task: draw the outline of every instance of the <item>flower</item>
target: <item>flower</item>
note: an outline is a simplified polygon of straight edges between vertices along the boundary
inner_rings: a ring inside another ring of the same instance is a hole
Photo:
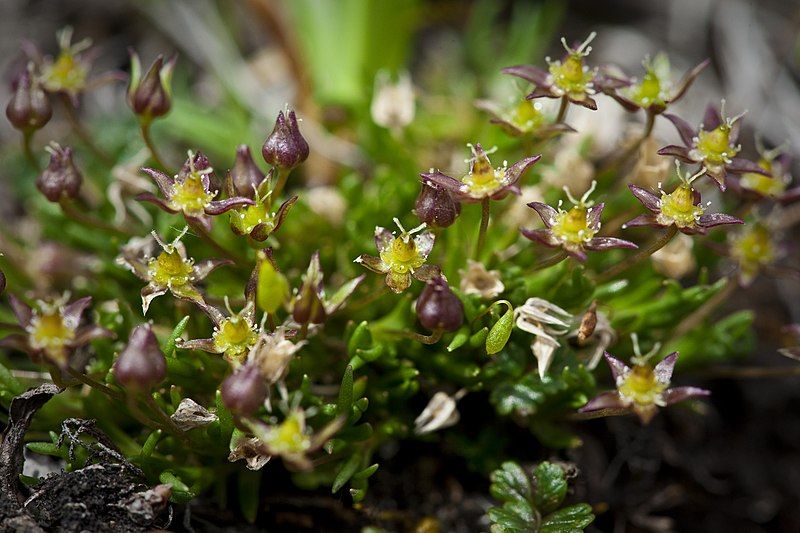
[[[484,265],[480,262],[468,259],[466,269],[460,269],[458,272],[461,279],[459,287],[462,293],[469,295],[477,295],[485,299],[491,299],[496,297],[504,291],[505,287],[501,279],[500,272],[497,270],[488,271]]]
[[[289,365],[295,354],[305,345],[305,341],[293,342],[287,338],[295,333],[280,326],[273,333],[262,332],[258,335],[258,339],[248,354],[247,358],[248,364],[256,365],[266,383],[271,385],[283,381],[289,369]]]
[[[207,305],[202,306],[203,310],[208,314],[214,324],[212,338],[183,341],[178,347],[190,350],[197,349],[211,353],[221,354],[230,362],[237,365],[243,362],[247,355],[258,339],[257,326],[255,322],[255,302],[250,298],[240,312],[234,313],[231,308],[226,297],[227,316],[213,306]]]
[[[662,148],[657,152],[661,155],[673,156],[686,163],[701,165],[707,175],[713,179],[722,191],[726,190],[725,179],[728,173],[739,174],[750,172],[765,174],[765,170],[755,163],[736,156],[742,148],[737,143],[740,126],[739,122],[744,113],[731,118],[725,117],[724,110],[725,101],[723,99],[721,112],[711,104],[706,110],[703,122],[696,131],[684,120],[672,114],[664,114],[674,125],[685,146],[671,145]]]
[[[149,123],[152,119],[166,115],[170,111],[172,98],[171,79],[177,58],[175,54],[165,63],[162,55],[158,56],[143,77],[141,62],[136,51],[130,50],[131,66],[130,80],[127,92],[127,100],[128,104],[135,114],[145,123]]]
[[[293,196],[283,202],[276,211],[272,213],[272,204],[273,196],[270,190],[272,171],[269,176],[261,182],[259,186],[252,191],[253,202],[249,205],[240,205],[233,208],[230,212],[230,227],[236,235],[247,235],[254,240],[260,242],[264,241],[282,225],[289,211],[298,200],[298,196]],[[234,197],[236,188],[230,174],[226,184],[227,193],[230,198]]]
[[[474,156],[467,161],[470,165],[468,173],[459,180],[432,169],[427,173],[420,174],[423,183],[432,186],[442,188],[450,192],[456,201],[470,203],[479,202],[487,198],[498,200],[504,198],[511,192],[519,195],[519,189],[516,184],[526,170],[540,159],[541,155],[528,157],[508,167],[506,162],[495,170],[492,166],[487,153],[480,144],[468,145]]]
[[[517,137],[522,136],[530,136],[536,138],[548,138],[559,133],[575,131],[573,128],[563,123],[546,123],[547,118],[542,109],[542,104],[526,98],[514,100],[509,106],[504,107],[488,100],[479,100],[475,101],[475,107],[491,115],[490,123],[498,125],[510,135]]]
[[[39,68],[39,78],[45,91],[53,93],[64,93],[72,100],[73,104],[77,104],[78,97],[88,86],[88,78],[91,65],[90,54],[83,53],[91,46],[91,40],[85,39],[75,44],[71,43],[73,31],[71,27],[66,27],[56,34],[60,50],[58,55],[55,59],[49,56],[44,57],[34,48],[28,51],[30,55]]]
[[[584,64],[584,58],[588,56],[592,49],[589,45],[596,36],[596,32],[592,32],[583,43],[573,47],[567,45],[566,39],[562,37],[561,42],[567,52],[561,60],[553,61],[546,57],[549,66],[547,71],[531,65],[519,65],[502,69],[503,73],[508,74],[522,78],[534,84],[535,88],[526,98],[530,99],[543,97],[552,98],[566,98],[571,102],[593,110],[597,108],[595,100],[590,97],[596,93],[595,85],[597,73],[597,69],[591,69]]]
[[[555,349],[561,345],[556,338],[566,335],[572,327],[573,315],[560,307],[542,298],[535,297],[527,299],[525,303],[514,310],[516,327],[535,336],[531,345],[531,349],[538,362],[538,370],[540,377],[544,378],[552,362]]]
[[[142,193],[137,196],[137,200],[153,203],[165,211],[173,214],[181,212],[189,224],[195,224],[208,232],[212,226],[209,216],[218,215],[240,206],[255,205],[254,201],[248,198],[236,196],[230,197],[224,200],[213,200],[219,191],[211,191],[211,177],[213,171],[207,158],[200,151],[195,155],[190,150],[187,160],[174,178],[152,168],[143,168],[142,171],[152,178],[164,197],[164,200],[150,193]]]
[[[800,185],[789,189],[792,182],[791,169],[792,159],[790,155],[781,151],[780,147],[768,151],[757,138],[758,151],[761,157],[757,163],[764,173],[747,172],[736,178],[728,178],[732,188],[741,194],[759,199],[764,197],[773,199],[785,205],[792,203],[800,199]]]
[[[466,394],[466,389],[462,389],[451,396],[442,391],[436,392],[431,398],[429,402],[421,413],[415,420],[415,435],[421,435],[429,433],[455,425],[460,419],[460,415],[455,404]]]
[[[410,76],[406,73],[400,75],[397,83],[392,83],[386,71],[380,71],[375,78],[375,87],[370,108],[371,117],[375,124],[393,131],[398,131],[407,126],[413,121],[415,112],[414,91]]]
[[[78,196],[83,180],[83,176],[74,163],[72,148],[62,147],[56,143],[51,143],[46,149],[51,156],[48,166],[36,179],[36,188],[51,202],[58,202],[64,199],[73,199]]]
[[[441,228],[448,227],[453,224],[460,213],[461,209],[460,203],[454,200],[450,192],[446,189],[436,185],[423,182],[418,196],[415,203],[414,212],[421,221],[430,227]]]
[[[573,205],[568,211],[563,210],[559,201],[558,210],[542,202],[532,202],[528,205],[538,213],[547,229],[531,229],[521,228],[521,232],[526,238],[549,247],[560,247],[571,256],[582,262],[587,259],[586,251],[600,251],[615,248],[625,248],[634,249],[638,247],[633,243],[622,239],[610,237],[595,237],[601,226],[600,217],[604,207],[603,203],[594,206],[588,199],[597,185],[594,180],[591,186],[579,200],[574,199],[565,186],[564,191]]]
[[[676,166],[680,183],[670,194],[660,189],[660,197],[645,189],[629,184],[629,188],[639,201],[652,213],[639,216],[624,224],[623,228],[639,226],[653,226],[666,227],[674,225],[682,232],[689,235],[696,234],[705,234],[709,228],[720,225],[731,224],[743,224],[743,221],[730,215],[719,213],[706,214],[705,209],[710,203],[704,207],[701,203],[700,193],[692,187],[692,182],[705,173],[705,168],[693,175],[681,173],[679,164],[676,160]]]
[[[758,220],[743,227],[740,231],[729,234],[727,246],[718,251],[729,256],[736,262],[738,269],[738,278],[741,286],[749,286],[761,272],[777,277],[789,277],[800,280],[800,270],[789,266],[781,267],[776,265],[786,254],[786,247],[780,243],[781,233],[779,229],[768,220]]]
[[[312,464],[308,455],[320,449],[342,426],[344,422],[344,417],[336,418],[314,434],[306,427],[306,412],[297,407],[291,409],[282,422],[268,425],[256,420],[247,421],[248,426],[260,443],[259,450],[262,454],[272,456],[280,456],[288,466],[301,470],[311,470]]]
[[[39,300],[33,308],[10,293],[9,302],[19,324],[25,332],[8,335],[0,341],[0,345],[18,349],[29,354],[32,360],[37,363],[48,362],[63,368],[68,366],[70,357],[75,350],[98,338],[107,338],[115,336],[112,332],[92,323],[82,323],[82,315],[91,303],[92,298],[87,296],[68,304],[69,294],[65,293],[62,297],[51,300]]]
[[[379,274],[386,274],[386,284],[393,292],[400,293],[410,286],[412,277],[420,281],[426,282],[440,273],[439,267],[425,264],[434,244],[435,237],[431,232],[421,231],[427,226],[423,224],[409,231],[404,229],[396,217],[394,221],[400,230],[400,234],[396,236],[387,229],[377,226],[375,232],[375,239],[379,257],[363,254],[353,261]],[[420,233],[412,238],[413,233]]]
[[[291,170],[306,160],[309,155],[309,146],[299,130],[297,118],[294,111],[287,111],[286,117],[282,111],[278,114],[273,130],[266,140],[262,148],[262,155],[267,163],[282,170]]]
[[[151,324],[147,323],[138,326],[132,330],[127,346],[122,350],[114,363],[113,369],[114,377],[118,383],[128,389],[148,392],[164,379],[166,375],[167,365],[165,357],[152,330]]]
[[[345,283],[329,297],[326,294],[323,283],[324,274],[321,268],[319,255],[318,251],[313,254],[307,270],[303,277],[301,286],[294,294],[290,306],[293,319],[299,324],[319,324],[325,321],[326,317],[333,313],[342,307],[364,279],[365,275],[359,276]]]
[[[710,391],[695,387],[680,387],[670,388],[670,382],[678,356],[678,352],[671,353],[653,368],[643,363],[636,364],[631,368],[606,352],[605,357],[615,381],[616,390],[601,393],[581,408],[578,412],[589,412],[604,409],[632,409],[646,425],[655,415],[659,407],[664,407],[693,397],[710,395]]]
[[[33,72],[33,64],[29,63],[26,68],[20,72],[14,81],[12,86],[13,94],[6,108],[6,115],[9,121],[16,129],[29,134],[45,126],[52,117],[52,107],[49,100],[42,87],[40,81]]]
[[[416,302],[415,309],[420,323],[430,331],[442,331],[451,332],[457,330],[462,324],[464,320],[464,308],[462,302],[452,291],[443,276],[439,275],[428,281]]]
[[[662,248],[651,255],[651,259],[655,270],[666,276],[675,279],[679,279],[694,271],[698,265],[692,252],[694,241],[690,236],[683,234],[679,234]]]
[[[648,57],[642,62],[646,72],[641,81],[614,75],[599,77],[598,85],[602,91],[616,100],[626,109],[631,112],[644,109],[653,114],[659,114],[664,112],[668,106],[682,98],[690,86],[699,75],[710,63],[709,59],[704,60],[692,69],[686,72],[677,85],[673,86],[670,80],[671,70],[669,59],[665,54],[659,53],[652,59]]]
[[[152,238],[135,239],[122,248],[121,254],[117,259],[117,263],[128,268],[138,277],[148,284],[141,290],[143,315],[147,313],[149,306],[153,299],[169,291],[177,298],[204,305],[204,298],[194,284],[206,278],[217,267],[233,263],[229,260],[205,260],[197,263],[191,258],[187,257],[186,249],[181,240],[188,230],[187,226],[171,243],[164,243],[156,233],[152,231]],[[152,256],[155,241],[163,249],[156,257]]]

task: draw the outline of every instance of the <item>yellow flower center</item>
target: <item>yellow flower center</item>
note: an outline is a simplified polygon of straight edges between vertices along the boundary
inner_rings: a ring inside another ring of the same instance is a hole
[[[148,264],[148,272],[151,281],[162,287],[179,287],[190,283],[194,272],[192,259],[184,259],[175,249],[167,251],[166,250],[160,253],[157,258],[151,258]]]
[[[34,315],[29,326],[29,340],[30,344],[33,348],[42,350],[49,356],[57,362],[63,361],[66,357],[65,346],[75,338],[75,331],[67,324],[62,315],[57,309],[40,314]]]
[[[635,365],[618,386],[618,391],[623,398],[628,400],[639,406],[648,406],[657,405],[660,401],[661,394],[667,389],[668,384],[664,384],[657,381],[652,368],[642,365]]]
[[[774,261],[776,254],[775,247],[768,229],[762,224],[754,224],[741,231],[737,236],[732,237],[731,250],[731,254],[739,263],[744,270],[753,272],[758,270],[759,266],[769,264]]]
[[[311,440],[309,436],[304,433],[304,423],[302,417],[304,415],[297,413],[292,413],[278,426],[270,430],[267,436],[266,442],[272,452],[278,455],[283,454],[301,454],[310,448]]]
[[[582,54],[571,54],[562,62],[554,62],[550,64],[549,71],[553,78],[553,84],[567,94],[575,98],[579,98],[586,95],[593,77],[593,73],[584,64]]]
[[[213,199],[214,194],[206,190],[203,183],[203,179],[201,174],[197,172],[192,172],[181,181],[176,181],[173,186],[169,203],[173,209],[181,211],[190,216],[198,216],[203,214],[204,210]]]
[[[261,201],[253,205],[249,205],[235,210],[230,217],[231,223],[240,233],[247,234],[260,224],[267,224],[270,233],[274,227],[274,215],[270,213],[269,206],[267,201]]]
[[[540,125],[543,121],[543,116],[540,110],[539,104],[523,98],[519,103],[510,110],[508,114],[507,120],[522,131],[531,131]]]
[[[52,64],[45,66],[42,76],[42,82],[45,88],[51,91],[59,91],[78,92],[85,87],[88,74],[84,64],[75,57],[72,53],[66,52],[62,52]]]
[[[663,93],[661,81],[656,73],[652,69],[648,69],[641,82],[637,85],[631,88],[629,92],[631,99],[643,106],[647,106],[658,103],[663,104],[666,97]]]
[[[701,205],[694,205],[694,197],[692,188],[686,184],[682,184],[675,189],[672,193],[667,194],[662,191],[661,204],[661,211],[657,216],[658,222],[663,225],[669,225],[674,223],[677,227],[681,228],[694,226],[700,216],[705,212]]]
[[[380,252],[380,258],[389,268],[393,272],[401,274],[412,272],[424,264],[425,260],[419,253],[413,239],[407,235],[400,235],[394,239],[391,245],[387,250]]]
[[[588,217],[588,212],[586,207],[580,205],[571,208],[569,211],[560,211],[556,216],[555,221],[551,228],[553,235],[563,242],[573,244],[581,244],[592,239],[597,231],[589,226]]]
[[[223,354],[226,358],[240,362],[243,357],[248,353],[250,349],[255,343],[258,337],[251,322],[241,315],[235,315],[230,318],[224,320],[219,326],[212,336],[215,349]]]
[[[730,138],[731,129],[727,124],[723,124],[710,131],[701,130],[698,134],[696,145],[697,150],[705,161],[717,165],[723,164],[729,162],[739,151],[737,147],[731,145]]]

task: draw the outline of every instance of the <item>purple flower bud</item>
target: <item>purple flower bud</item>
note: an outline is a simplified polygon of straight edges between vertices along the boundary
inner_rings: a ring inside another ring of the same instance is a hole
[[[130,335],[128,343],[125,348],[121,351],[114,364],[113,371],[116,381],[125,388],[143,391],[149,391],[164,379],[166,372],[166,359],[160,348],[159,344],[150,324],[146,323],[135,327]]]
[[[165,64],[162,55],[158,56],[142,78],[141,71],[141,63],[137,54],[131,50],[131,75],[127,95],[127,101],[134,113],[146,120],[162,116],[168,113],[171,108],[171,79],[177,57],[173,55]]]
[[[292,309],[292,315],[295,321],[301,324],[320,324],[324,322],[326,318],[326,313],[323,302],[314,286],[309,282],[305,282],[302,287]]]
[[[255,197],[255,191],[264,180],[265,176],[253,160],[250,149],[247,145],[240,145],[237,149],[235,162],[233,167],[230,171],[230,175],[232,179],[235,191],[238,195],[252,199]]]
[[[13,95],[6,108],[6,115],[10,123],[17,129],[24,132],[32,132],[43,127],[52,118],[52,108],[49,100],[40,84],[32,74],[30,66],[18,75],[13,85]]]
[[[280,111],[273,130],[263,145],[262,154],[266,162],[276,167],[286,170],[291,170],[306,160],[309,154],[309,147],[299,130],[296,116],[294,111],[288,111],[288,118]]]
[[[419,321],[426,328],[432,331],[436,330],[455,331],[460,327],[464,319],[464,311],[463,304],[450,288],[442,276],[437,276],[428,282],[416,302],[416,310]]]
[[[40,192],[51,202],[58,202],[63,198],[76,198],[80,190],[83,178],[81,173],[74,164],[72,148],[67,147],[63,148],[57,144],[53,143],[47,149],[51,156],[48,166],[36,180],[36,185]]]
[[[223,382],[220,389],[223,403],[234,414],[247,416],[253,414],[263,403],[267,395],[267,389],[265,381],[256,364],[247,364],[227,377]]]
[[[423,183],[421,190],[417,198],[414,211],[420,220],[429,226],[443,228],[448,227],[453,224],[460,213],[461,209],[460,203],[454,201],[449,192],[443,188]]]

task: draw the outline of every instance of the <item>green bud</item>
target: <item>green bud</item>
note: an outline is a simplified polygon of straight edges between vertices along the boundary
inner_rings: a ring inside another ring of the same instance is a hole
[[[285,276],[277,270],[271,261],[259,254],[259,263],[257,269],[256,302],[260,309],[270,314],[275,313],[289,299],[290,293],[290,288],[289,283]]]
[[[509,340],[514,324],[514,310],[510,307],[492,327],[488,332],[485,343],[486,350],[488,355],[493,355],[501,351]]]

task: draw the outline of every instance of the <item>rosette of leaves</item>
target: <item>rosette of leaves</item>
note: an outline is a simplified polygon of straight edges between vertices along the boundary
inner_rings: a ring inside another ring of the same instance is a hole
[[[515,462],[506,462],[491,474],[490,494],[502,504],[490,508],[487,514],[491,522],[491,532],[496,533],[515,532],[564,533],[581,532],[595,519],[590,504],[580,503],[564,506],[568,488],[567,474],[561,466],[548,462],[542,462],[529,473]]]

